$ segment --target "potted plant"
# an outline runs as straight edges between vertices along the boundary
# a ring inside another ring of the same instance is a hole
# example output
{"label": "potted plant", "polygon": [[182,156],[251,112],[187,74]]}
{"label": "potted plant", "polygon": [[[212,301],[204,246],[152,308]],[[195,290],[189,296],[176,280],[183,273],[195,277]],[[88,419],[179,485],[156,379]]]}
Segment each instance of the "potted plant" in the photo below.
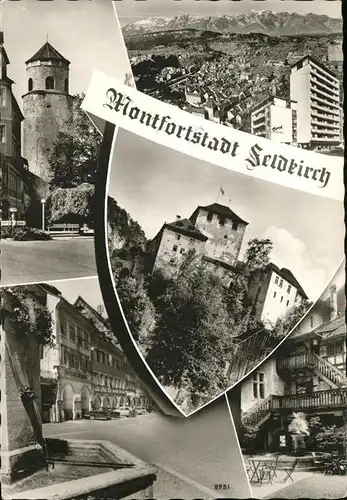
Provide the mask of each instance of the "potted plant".
{"label": "potted plant", "polygon": [[288,430],[292,437],[293,446],[293,450],[296,455],[303,453],[306,448],[305,440],[310,434],[309,429],[309,425],[306,416],[303,412],[297,412],[293,414],[293,418],[288,427]]}

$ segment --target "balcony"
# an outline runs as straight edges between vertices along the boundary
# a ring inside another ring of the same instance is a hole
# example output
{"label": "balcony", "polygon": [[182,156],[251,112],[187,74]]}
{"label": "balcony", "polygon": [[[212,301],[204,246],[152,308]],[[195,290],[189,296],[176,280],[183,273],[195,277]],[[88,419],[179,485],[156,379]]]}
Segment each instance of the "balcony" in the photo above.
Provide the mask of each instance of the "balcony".
{"label": "balcony", "polygon": [[347,388],[342,389],[333,389],[315,392],[310,395],[306,394],[281,396],[273,396],[271,403],[271,411],[288,410],[292,411],[301,410],[312,410],[317,409],[322,410],[326,410],[334,408],[341,409],[347,407]]}
{"label": "balcony", "polygon": [[309,370],[309,369],[314,367],[314,361],[312,353],[305,352],[307,353],[296,354],[289,357],[282,359],[277,360],[277,369],[279,373],[297,371],[295,370],[300,370],[304,368]]}

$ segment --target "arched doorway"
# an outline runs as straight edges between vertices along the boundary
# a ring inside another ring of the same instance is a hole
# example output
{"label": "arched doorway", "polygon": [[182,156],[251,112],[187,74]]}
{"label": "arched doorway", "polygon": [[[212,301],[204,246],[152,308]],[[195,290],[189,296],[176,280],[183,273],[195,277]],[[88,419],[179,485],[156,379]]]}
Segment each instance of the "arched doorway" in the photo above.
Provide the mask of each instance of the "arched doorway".
{"label": "arched doorway", "polygon": [[109,399],[107,395],[105,395],[103,399],[103,403],[102,406],[104,410],[105,408],[105,410],[109,408],[110,408],[110,404]]}
{"label": "arched doorway", "polygon": [[62,402],[61,406],[62,416],[63,421],[69,420],[73,420],[73,402],[74,392],[72,386],[69,384],[64,387],[61,398]]}
{"label": "arched doorway", "polygon": [[92,408],[95,410],[99,410],[101,406],[101,399],[99,395],[95,395],[92,402]]}
{"label": "arched doorway", "polygon": [[121,396],[119,403],[120,408],[121,407],[124,406],[124,400]]}
{"label": "arched doorway", "polygon": [[85,413],[89,411],[89,407],[90,395],[89,389],[87,387],[83,387],[81,394],[81,405],[82,417],[84,417]]}
{"label": "arched doorway", "polygon": [[114,396],[111,400],[111,407],[112,409],[116,409],[117,407],[117,398],[115,397]]}

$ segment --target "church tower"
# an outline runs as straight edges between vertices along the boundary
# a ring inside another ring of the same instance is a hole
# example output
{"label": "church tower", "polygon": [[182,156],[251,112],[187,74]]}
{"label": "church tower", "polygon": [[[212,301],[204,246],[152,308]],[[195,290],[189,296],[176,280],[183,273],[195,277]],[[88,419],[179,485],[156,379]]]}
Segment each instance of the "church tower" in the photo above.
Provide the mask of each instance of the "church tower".
{"label": "church tower", "polygon": [[69,68],[70,62],[59,53],[50,43],[46,42],[30,59],[26,61],[27,81],[27,92],[23,97],[24,126],[23,131],[23,155],[27,159],[30,171],[46,181],[50,181],[51,175],[49,162],[58,134],[62,129],[67,121],[72,118],[72,98],[69,94]]}

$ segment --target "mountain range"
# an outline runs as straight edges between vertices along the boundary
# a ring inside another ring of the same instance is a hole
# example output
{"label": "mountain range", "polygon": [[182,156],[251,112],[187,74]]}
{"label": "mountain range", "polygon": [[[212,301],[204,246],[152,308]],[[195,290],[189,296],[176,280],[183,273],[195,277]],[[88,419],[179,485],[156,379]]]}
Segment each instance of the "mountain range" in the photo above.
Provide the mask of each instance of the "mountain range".
{"label": "mountain range", "polygon": [[128,40],[133,36],[161,31],[192,29],[203,31],[212,31],[225,34],[228,33],[261,33],[274,36],[287,35],[301,35],[305,34],[326,35],[334,33],[342,33],[342,19],[334,18],[324,15],[319,15],[311,13],[307,14],[301,14],[286,12],[275,12],[267,10],[261,10],[235,15],[210,16],[206,17],[195,15],[184,15],[173,17],[151,17],[130,23],[122,27],[123,36]]}

